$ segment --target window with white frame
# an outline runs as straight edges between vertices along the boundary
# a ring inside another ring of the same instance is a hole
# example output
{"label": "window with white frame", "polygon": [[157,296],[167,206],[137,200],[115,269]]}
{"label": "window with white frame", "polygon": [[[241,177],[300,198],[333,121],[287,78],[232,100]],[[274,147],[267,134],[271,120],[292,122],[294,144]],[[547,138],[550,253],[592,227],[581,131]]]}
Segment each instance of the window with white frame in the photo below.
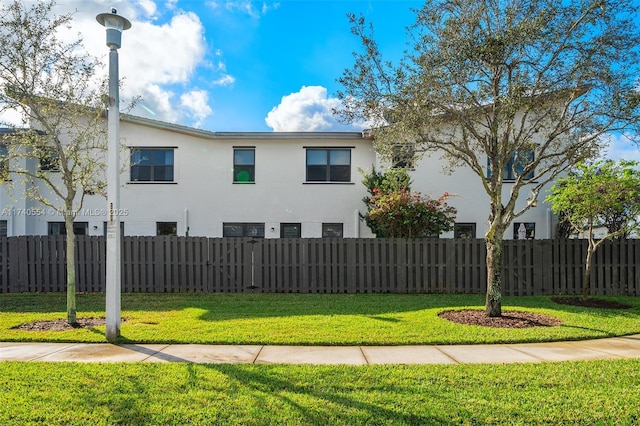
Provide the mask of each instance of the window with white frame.
{"label": "window with white frame", "polygon": [[131,169],[130,178],[131,182],[174,182],[174,148],[131,148]]}
{"label": "window with white frame", "polygon": [[337,148],[307,148],[306,153],[306,182],[351,182],[351,149]]}

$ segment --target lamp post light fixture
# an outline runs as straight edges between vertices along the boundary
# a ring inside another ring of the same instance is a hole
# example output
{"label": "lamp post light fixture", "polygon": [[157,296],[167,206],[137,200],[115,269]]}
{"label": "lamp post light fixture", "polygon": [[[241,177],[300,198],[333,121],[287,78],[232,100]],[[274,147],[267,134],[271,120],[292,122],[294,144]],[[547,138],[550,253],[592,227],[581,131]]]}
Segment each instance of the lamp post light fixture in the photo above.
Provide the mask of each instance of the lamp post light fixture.
{"label": "lamp post light fixture", "polygon": [[108,211],[106,251],[106,339],[111,342],[120,336],[121,312],[121,243],[119,189],[120,160],[119,155],[120,144],[119,129],[120,120],[119,105],[119,77],[118,54],[117,49],[121,48],[121,37],[122,31],[129,29],[132,24],[125,18],[118,15],[116,9],[112,8],[110,13],[103,13],[96,16],[96,20],[106,28],[106,43],[110,50],[109,55],[109,90],[108,115],[107,179],[107,195]]}

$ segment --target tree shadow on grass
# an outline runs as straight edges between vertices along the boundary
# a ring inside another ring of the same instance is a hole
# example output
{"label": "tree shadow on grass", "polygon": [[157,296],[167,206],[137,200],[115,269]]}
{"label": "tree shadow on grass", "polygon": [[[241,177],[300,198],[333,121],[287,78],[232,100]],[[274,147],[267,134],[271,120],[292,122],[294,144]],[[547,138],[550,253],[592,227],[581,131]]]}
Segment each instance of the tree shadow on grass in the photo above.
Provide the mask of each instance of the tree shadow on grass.
{"label": "tree shadow on grass", "polygon": [[[39,415],[37,410],[27,411],[22,419],[26,423],[62,423],[60,416],[70,423],[103,420],[110,424],[253,424],[298,424],[302,425],[353,424],[391,424],[414,425],[459,423],[446,416],[451,411],[468,419],[473,417],[469,410],[456,404],[439,391],[429,392],[428,388],[417,394],[414,387],[395,383],[384,373],[368,373],[369,367],[362,367],[361,375],[353,370],[361,367],[320,366],[296,367],[273,365],[222,364],[184,364],[168,367],[158,364],[115,364],[103,370],[72,363],[61,363],[53,373],[56,381],[68,380],[69,388],[63,404],[71,409],[66,417],[63,413]],[[26,399],[44,410],[57,406],[58,402],[38,396],[41,392],[31,392]],[[35,379],[30,390],[41,388],[43,393],[47,393],[46,384]],[[435,414],[431,414],[430,404],[443,407],[452,406],[452,410],[440,410]],[[378,382],[381,377],[385,378],[383,383]],[[383,367],[390,371],[393,367]]]}
{"label": "tree shadow on grass", "polygon": [[[402,395],[407,392],[402,386],[386,385],[382,387],[379,383],[366,383],[359,387],[347,381],[334,381],[343,385],[324,385],[306,377],[298,378],[295,373],[284,371],[282,366],[215,364],[189,364],[193,377],[198,377],[198,369],[203,368],[209,369],[225,375],[231,380],[248,389],[259,407],[285,407],[302,418],[302,424],[324,425],[329,424],[352,424],[356,422],[364,424],[406,424],[411,425],[434,424],[447,424],[451,422],[450,418],[423,415],[415,411],[427,411],[419,406],[414,406],[414,411],[406,410],[406,402]],[[360,397],[358,390],[367,388],[368,394],[374,393],[387,401],[395,399],[396,403],[390,404],[374,401],[367,401]],[[319,378],[341,371],[341,367],[309,366]],[[362,368],[363,372],[367,367],[345,367],[350,368]],[[277,411],[271,414],[277,416]],[[369,376],[363,373],[362,377]]]}

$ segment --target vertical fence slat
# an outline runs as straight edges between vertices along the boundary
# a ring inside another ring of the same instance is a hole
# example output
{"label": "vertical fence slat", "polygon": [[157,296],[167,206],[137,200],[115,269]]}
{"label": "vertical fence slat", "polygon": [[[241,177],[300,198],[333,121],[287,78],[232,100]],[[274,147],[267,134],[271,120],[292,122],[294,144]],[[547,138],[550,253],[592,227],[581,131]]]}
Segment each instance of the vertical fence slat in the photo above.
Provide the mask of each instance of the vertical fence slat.
{"label": "vertical fence slat", "polygon": [[9,268],[9,238],[0,238],[0,293],[9,293],[11,289],[10,285]]}

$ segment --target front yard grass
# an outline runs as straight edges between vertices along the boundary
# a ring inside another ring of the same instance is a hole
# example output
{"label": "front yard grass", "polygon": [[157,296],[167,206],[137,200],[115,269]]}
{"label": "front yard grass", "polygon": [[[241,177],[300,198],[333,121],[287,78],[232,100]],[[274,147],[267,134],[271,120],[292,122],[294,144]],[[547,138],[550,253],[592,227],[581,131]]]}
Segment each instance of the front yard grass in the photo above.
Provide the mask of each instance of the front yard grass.
{"label": "front yard grass", "polygon": [[[457,324],[437,317],[439,312],[452,309],[483,308],[484,297],[476,295],[405,295],[265,294],[122,294],[122,342],[152,343],[344,345],[464,344],[553,341],[598,338],[640,333],[640,297],[606,298],[631,305],[632,309],[614,310],[575,307],[553,303],[548,296],[504,297],[503,310],[532,311],[556,317],[563,321],[561,326],[517,329],[501,329]],[[104,342],[104,326],[64,331],[28,331],[12,329],[16,325],[38,321],[66,318],[65,294],[1,294],[0,299],[0,341],[95,342]],[[79,294],[77,302],[80,317],[104,317],[104,294]]]}
{"label": "front yard grass", "polygon": [[635,425],[640,421],[640,359],[602,361],[508,365],[348,366],[164,364],[97,364],[0,362],[0,390],[4,398],[0,411],[0,424],[9,426],[31,424],[64,425],[178,425],[402,425],[493,424],[517,425],[578,424]]}
{"label": "front yard grass", "polygon": [[[535,364],[314,366],[310,365],[196,364],[0,362],[1,425],[33,424],[66,425],[224,424],[233,425],[406,425],[491,424],[527,425],[538,424],[603,424],[632,425],[640,423],[640,359]],[[606,310],[558,305],[545,296],[504,298],[503,310],[532,311],[554,316],[564,321],[561,326],[520,329],[499,329],[455,324],[436,316],[442,310],[483,308],[483,296],[449,295],[151,294],[124,294],[122,300],[122,342],[148,343],[321,344],[338,345],[496,343],[595,338],[640,333],[640,297],[607,298],[633,306],[625,310]],[[22,323],[65,318],[65,294],[1,294],[0,299],[0,341],[49,341],[104,342],[104,327],[55,332],[20,331],[11,328]],[[79,317],[104,317],[104,294],[83,294],[78,296]]]}

